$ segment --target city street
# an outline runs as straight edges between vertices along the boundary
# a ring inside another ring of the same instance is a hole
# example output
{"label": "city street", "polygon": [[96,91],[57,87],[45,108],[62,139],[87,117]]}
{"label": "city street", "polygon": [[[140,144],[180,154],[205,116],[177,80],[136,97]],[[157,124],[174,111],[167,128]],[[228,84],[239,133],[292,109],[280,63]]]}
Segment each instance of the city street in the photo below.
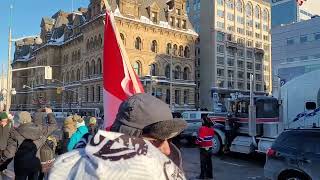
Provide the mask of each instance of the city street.
{"label": "city street", "polygon": [[[233,154],[229,154],[231,155],[226,155],[222,157],[213,157],[214,175],[215,180],[266,180],[263,176],[264,155],[251,155]],[[199,152],[197,148],[181,148],[182,153],[184,170],[188,180],[198,179],[196,178],[200,173],[200,169]]]}

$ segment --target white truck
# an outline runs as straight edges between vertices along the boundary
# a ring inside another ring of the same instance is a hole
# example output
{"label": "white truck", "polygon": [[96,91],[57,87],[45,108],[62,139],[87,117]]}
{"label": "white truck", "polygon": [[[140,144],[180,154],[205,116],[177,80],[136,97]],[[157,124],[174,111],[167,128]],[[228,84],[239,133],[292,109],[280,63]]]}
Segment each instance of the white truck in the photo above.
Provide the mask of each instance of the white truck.
{"label": "white truck", "polygon": [[[256,151],[257,152],[265,153],[272,144],[278,135],[285,129],[308,128],[320,128],[320,69],[300,76],[290,81],[282,86],[277,98],[266,96],[255,96],[251,88],[250,97],[241,97],[230,103],[233,107],[233,116],[227,123],[228,125],[232,124],[230,132],[230,127],[226,132],[226,121],[219,121],[215,123],[215,134],[213,151],[214,155],[222,151],[223,146],[233,152],[245,153],[248,154]],[[253,87],[253,81],[251,81],[251,87]]]}

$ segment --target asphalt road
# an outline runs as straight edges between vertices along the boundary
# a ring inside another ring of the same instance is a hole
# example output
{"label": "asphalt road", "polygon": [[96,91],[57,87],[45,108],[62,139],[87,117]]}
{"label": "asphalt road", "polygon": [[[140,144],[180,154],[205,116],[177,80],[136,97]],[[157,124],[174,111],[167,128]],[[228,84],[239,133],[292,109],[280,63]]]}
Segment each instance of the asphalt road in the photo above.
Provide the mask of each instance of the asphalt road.
{"label": "asphalt road", "polygon": [[[237,154],[234,153],[218,157],[214,156],[212,157],[214,170],[213,171],[215,180],[267,180],[263,176],[263,168],[265,159],[263,155],[249,155]],[[200,163],[199,152],[197,148],[182,148],[181,151],[182,153],[184,170],[188,179],[190,180],[197,179],[196,177],[200,175]]]}

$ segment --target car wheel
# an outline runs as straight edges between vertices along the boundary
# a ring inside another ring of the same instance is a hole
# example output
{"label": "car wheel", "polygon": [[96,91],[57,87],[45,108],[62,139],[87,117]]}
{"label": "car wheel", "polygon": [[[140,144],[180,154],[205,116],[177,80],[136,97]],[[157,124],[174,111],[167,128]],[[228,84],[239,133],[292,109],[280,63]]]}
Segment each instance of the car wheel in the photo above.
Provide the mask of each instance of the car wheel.
{"label": "car wheel", "polygon": [[282,177],[278,179],[281,180],[306,180],[310,179],[308,178],[304,175],[298,172],[292,172],[288,173]]}
{"label": "car wheel", "polygon": [[213,143],[212,154],[216,155],[220,153],[222,149],[222,143],[221,138],[217,135],[215,134],[212,141]]}

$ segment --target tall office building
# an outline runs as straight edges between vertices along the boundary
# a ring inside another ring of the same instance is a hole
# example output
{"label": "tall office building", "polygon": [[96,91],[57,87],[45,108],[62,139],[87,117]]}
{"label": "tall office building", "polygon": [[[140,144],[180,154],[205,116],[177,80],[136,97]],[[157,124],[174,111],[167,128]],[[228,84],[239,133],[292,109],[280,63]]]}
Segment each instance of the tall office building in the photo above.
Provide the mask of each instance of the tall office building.
{"label": "tall office building", "polygon": [[270,31],[271,22],[270,13],[271,9],[269,0],[200,0],[200,18],[198,22],[193,21],[197,15],[193,1],[189,0],[189,16],[194,26],[200,24],[199,34],[200,40],[201,59],[200,68],[200,107],[211,109],[213,108],[213,97],[219,97],[219,101],[223,103],[234,93],[248,94],[250,86],[250,74],[254,75],[255,86],[254,89],[258,95],[268,93],[272,89],[271,78],[271,58],[270,54],[271,48],[271,42]]}
{"label": "tall office building", "polygon": [[295,22],[299,22],[303,20],[306,20],[311,19],[312,16],[320,14],[320,8],[319,10],[320,1],[316,0],[271,0],[272,6],[272,27],[278,26],[282,24],[287,24]]}
{"label": "tall office building", "polygon": [[[276,27],[272,29],[272,61],[274,78],[278,76],[282,79],[283,84],[302,74],[315,70],[320,69],[320,17],[315,17],[309,20],[286,25]],[[274,88],[275,93],[276,91],[277,85],[275,81]]]}

